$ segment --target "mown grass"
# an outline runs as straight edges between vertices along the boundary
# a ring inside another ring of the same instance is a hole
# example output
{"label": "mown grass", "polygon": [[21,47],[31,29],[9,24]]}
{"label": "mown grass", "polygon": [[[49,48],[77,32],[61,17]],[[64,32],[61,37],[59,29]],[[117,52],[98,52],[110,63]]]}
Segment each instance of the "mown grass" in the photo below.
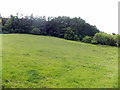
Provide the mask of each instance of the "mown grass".
{"label": "mown grass", "polygon": [[103,45],[95,45],[72,41],[62,39],[48,36],[42,36],[19,34],[5,34],[7,35],[3,35],[3,53],[2,78],[3,87],[8,88],[117,88],[118,86],[118,48],[116,47],[107,46]]}

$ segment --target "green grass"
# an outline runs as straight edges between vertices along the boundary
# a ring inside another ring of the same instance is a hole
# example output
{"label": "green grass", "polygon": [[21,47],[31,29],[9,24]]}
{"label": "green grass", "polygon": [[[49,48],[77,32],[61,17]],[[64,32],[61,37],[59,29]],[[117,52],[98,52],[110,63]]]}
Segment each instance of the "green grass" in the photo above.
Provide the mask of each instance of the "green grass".
{"label": "green grass", "polygon": [[2,35],[0,33],[0,90],[2,87]]}
{"label": "green grass", "polygon": [[118,86],[118,48],[116,47],[107,46],[103,45],[95,45],[78,42],[74,41],[66,40],[58,38],[47,36],[42,36],[19,34],[4,34],[2,38],[3,38],[3,56],[2,63],[3,61],[2,68],[2,82],[4,87],[7,88],[117,88]]}

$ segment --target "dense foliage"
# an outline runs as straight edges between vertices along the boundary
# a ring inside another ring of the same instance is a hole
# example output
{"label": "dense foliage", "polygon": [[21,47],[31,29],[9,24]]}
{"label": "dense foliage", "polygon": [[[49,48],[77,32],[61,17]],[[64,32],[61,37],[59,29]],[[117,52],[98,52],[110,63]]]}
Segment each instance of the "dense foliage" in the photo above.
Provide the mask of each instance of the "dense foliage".
{"label": "dense foliage", "polygon": [[94,42],[93,43],[105,45],[115,46],[119,46],[120,42],[119,44],[120,38],[119,39],[120,35],[113,35],[101,32],[102,33],[96,33],[94,37],[93,38],[92,42],[90,43]]}
{"label": "dense foliage", "polygon": [[64,16],[54,17],[49,17],[47,18],[44,16],[37,17],[39,16],[34,17],[31,13],[31,16],[24,16],[24,17],[17,14],[16,16],[11,15],[9,18],[2,18],[2,33],[6,34],[9,33],[22,33],[38,35],[46,35],[58,37],[70,40],[81,41],[87,43],[98,44],[107,45],[116,46],[120,46],[120,36],[115,34],[112,35],[104,33],[99,31],[96,26],[91,25],[85,22],[86,21],[80,18],[81,17],[77,18],[78,17],[72,18]]}
{"label": "dense foliage", "polygon": [[86,43],[91,43],[92,38],[89,36],[85,36],[82,41]]}
{"label": "dense foliage", "polygon": [[87,23],[82,19],[79,17],[78,19],[77,17],[73,18],[68,17],[64,16],[60,17],[62,16],[56,17],[50,17],[46,18],[45,16],[35,17],[33,15],[29,16],[21,17],[18,15],[14,16],[12,15],[8,18],[2,18],[2,27],[3,25],[2,29],[3,33],[24,33],[31,34],[29,33],[40,35],[38,34],[43,35],[47,35],[63,38],[73,40],[82,40],[83,37],[88,36],[95,36],[93,35],[99,32],[99,31],[96,27],[91,25]]}

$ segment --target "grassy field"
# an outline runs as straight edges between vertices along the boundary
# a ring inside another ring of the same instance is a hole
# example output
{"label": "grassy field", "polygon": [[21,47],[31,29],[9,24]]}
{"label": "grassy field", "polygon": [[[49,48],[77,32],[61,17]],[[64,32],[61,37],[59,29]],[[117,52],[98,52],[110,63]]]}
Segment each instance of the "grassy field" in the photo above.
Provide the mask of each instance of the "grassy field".
{"label": "grassy field", "polygon": [[74,41],[66,40],[58,38],[47,36],[42,36],[19,34],[5,34],[7,35],[3,35],[3,44],[2,75],[2,79],[3,87],[8,88],[117,88],[118,86],[118,48],[116,47],[107,46],[103,45],[95,45],[78,42]]}
{"label": "grassy field", "polygon": [[2,87],[2,35],[0,33],[0,90]]}

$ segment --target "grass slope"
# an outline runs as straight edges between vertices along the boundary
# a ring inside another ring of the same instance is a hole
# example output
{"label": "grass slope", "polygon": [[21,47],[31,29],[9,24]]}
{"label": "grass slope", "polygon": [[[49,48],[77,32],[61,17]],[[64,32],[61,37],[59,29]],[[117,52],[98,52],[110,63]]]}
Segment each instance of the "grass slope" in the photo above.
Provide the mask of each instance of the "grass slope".
{"label": "grass slope", "polygon": [[24,35],[26,34],[5,34],[7,35],[3,35],[3,65],[2,70],[3,74],[2,79],[3,86],[6,88],[113,88],[118,87],[118,67],[117,69],[118,61],[118,48],[116,47],[96,45],[89,44],[73,41],[66,40],[48,36]]}
{"label": "grass slope", "polygon": [[2,87],[2,35],[0,33],[0,90]]}

